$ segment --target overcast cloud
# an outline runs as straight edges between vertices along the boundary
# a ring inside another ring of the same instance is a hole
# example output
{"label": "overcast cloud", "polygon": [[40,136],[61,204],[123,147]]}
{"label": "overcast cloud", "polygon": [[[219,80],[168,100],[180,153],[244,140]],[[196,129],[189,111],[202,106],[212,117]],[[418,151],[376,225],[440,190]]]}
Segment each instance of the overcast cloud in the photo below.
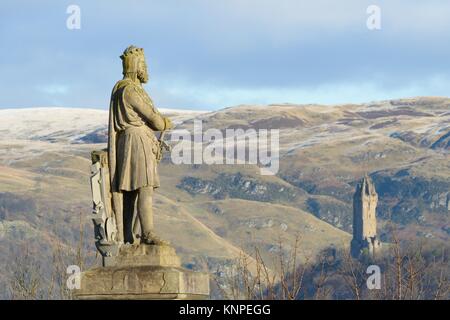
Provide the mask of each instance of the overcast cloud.
{"label": "overcast cloud", "polygon": [[[0,38],[2,46],[0,52],[1,87],[0,108],[15,107],[54,106],[107,108],[111,88],[121,76],[121,63],[119,56],[127,45],[133,44],[145,48],[151,78],[146,87],[158,106],[172,108],[201,109],[215,109],[239,104],[298,103],[333,103],[364,102],[394,98],[428,95],[450,96],[450,1],[417,1],[413,0],[379,1],[354,0],[342,1],[261,0],[119,1],[60,1],[31,1],[1,1],[0,6]],[[381,7],[381,30],[371,31],[366,28],[367,8],[371,3]],[[81,30],[66,29],[67,8],[71,3],[81,7]]]}

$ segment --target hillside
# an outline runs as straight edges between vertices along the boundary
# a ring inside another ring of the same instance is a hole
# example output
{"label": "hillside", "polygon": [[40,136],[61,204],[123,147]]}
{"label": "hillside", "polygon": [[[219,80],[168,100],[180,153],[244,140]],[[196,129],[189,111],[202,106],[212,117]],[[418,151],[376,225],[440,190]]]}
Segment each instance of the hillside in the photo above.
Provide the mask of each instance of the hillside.
{"label": "hillside", "polygon": [[[267,258],[276,252],[279,238],[288,246],[300,235],[301,258],[311,258],[324,248],[347,246],[350,240],[352,217],[351,199],[356,182],[367,171],[372,177],[379,195],[377,213],[380,218],[379,229],[383,241],[389,241],[390,235],[384,231],[386,223],[393,222],[404,239],[419,238],[448,242],[450,234],[448,215],[450,208],[450,99],[425,97],[351,105],[293,105],[239,106],[212,112],[185,112],[166,110],[180,129],[192,130],[192,119],[202,119],[205,128],[280,129],[280,169],[276,176],[261,176],[256,165],[173,165],[167,155],[160,167],[162,186],[155,196],[156,226],[161,236],[172,241],[187,267],[214,270],[222,268],[242,250],[249,252],[257,245]],[[106,147],[107,111],[86,109],[39,108],[0,110],[0,266],[4,271],[0,278],[3,285],[8,283],[8,275],[15,267],[10,261],[26,244],[33,247],[43,265],[52,265],[52,247],[59,243],[74,248],[79,242],[80,217],[84,227],[83,246],[94,262],[94,255],[89,178],[90,151]]]}

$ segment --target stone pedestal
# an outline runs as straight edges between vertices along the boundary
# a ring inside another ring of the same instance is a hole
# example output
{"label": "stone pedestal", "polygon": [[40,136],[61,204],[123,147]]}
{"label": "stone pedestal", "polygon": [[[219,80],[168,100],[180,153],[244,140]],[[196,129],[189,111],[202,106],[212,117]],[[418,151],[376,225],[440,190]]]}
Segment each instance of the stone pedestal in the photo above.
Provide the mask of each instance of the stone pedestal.
{"label": "stone pedestal", "polygon": [[82,273],[81,278],[81,288],[75,292],[75,298],[80,299],[207,299],[209,295],[209,276],[205,273],[189,271],[181,267],[180,260],[173,247],[166,245],[142,245],[124,245],[120,247],[118,255],[114,257],[107,257],[104,261],[105,266],[91,269]]}

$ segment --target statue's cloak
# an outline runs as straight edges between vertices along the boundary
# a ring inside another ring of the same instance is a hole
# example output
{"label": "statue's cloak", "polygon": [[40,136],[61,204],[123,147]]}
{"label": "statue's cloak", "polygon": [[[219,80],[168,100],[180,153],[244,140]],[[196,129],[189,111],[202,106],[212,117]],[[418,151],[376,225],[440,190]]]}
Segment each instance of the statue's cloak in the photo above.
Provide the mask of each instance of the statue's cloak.
{"label": "statue's cloak", "polygon": [[164,119],[154,108],[150,99],[141,86],[128,79],[125,79],[118,82],[114,87],[111,96],[109,119],[108,150],[108,157],[110,173],[111,188],[111,192],[133,191],[143,187],[159,187],[159,176],[157,172],[157,166],[156,155],[159,148],[159,144],[152,130],[164,130]]}

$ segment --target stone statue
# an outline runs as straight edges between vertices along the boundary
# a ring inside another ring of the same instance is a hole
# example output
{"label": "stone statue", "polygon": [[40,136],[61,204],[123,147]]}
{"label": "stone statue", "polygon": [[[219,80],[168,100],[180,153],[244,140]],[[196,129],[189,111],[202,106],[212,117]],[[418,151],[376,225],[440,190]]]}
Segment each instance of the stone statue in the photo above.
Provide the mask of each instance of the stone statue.
{"label": "stone statue", "polygon": [[[154,230],[152,201],[154,189],[160,186],[157,165],[161,159],[163,150],[169,148],[162,139],[165,131],[174,127],[169,119],[161,115],[155,107],[152,101],[141,85],[149,80],[143,49],[130,45],[121,56],[123,68],[123,79],[117,82],[112,91],[110,104],[108,144],[107,150],[97,151],[92,152],[91,182],[94,207],[94,219],[96,242],[97,247],[104,257],[110,257],[116,255],[121,243],[168,244],[156,236]],[[154,131],[161,131],[160,140],[156,138]]]}
{"label": "stone statue", "polygon": [[[153,219],[152,200],[154,189],[160,187],[157,164],[161,158],[161,142],[156,138],[154,131],[164,131],[173,128],[170,120],[160,114],[141,85],[148,81],[148,72],[143,49],[129,46],[121,56],[123,68],[123,79],[117,82],[112,91],[110,104],[108,154],[113,210],[115,214],[117,232],[116,241],[132,243],[138,239],[142,242],[148,244],[158,244],[162,242],[155,234],[153,228]],[[134,211],[136,202],[137,212]]]}
{"label": "stone statue", "polygon": [[[81,287],[74,295],[79,299],[203,299],[209,296],[209,274],[183,269],[175,250],[169,243],[158,238],[154,233],[152,200],[154,189],[160,186],[157,165],[162,158],[162,151],[168,147],[163,140],[164,132],[173,127],[171,121],[160,114],[141,85],[149,80],[143,49],[129,46],[121,56],[123,68],[123,79],[117,82],[112,90],[109,117],[109,137],[107,150],[92,151],[91,182],[96,246],[103,258],[103,266],[84,271],[81,276]],[[154,131],[160,131],[159,139],[156,138]]]}

